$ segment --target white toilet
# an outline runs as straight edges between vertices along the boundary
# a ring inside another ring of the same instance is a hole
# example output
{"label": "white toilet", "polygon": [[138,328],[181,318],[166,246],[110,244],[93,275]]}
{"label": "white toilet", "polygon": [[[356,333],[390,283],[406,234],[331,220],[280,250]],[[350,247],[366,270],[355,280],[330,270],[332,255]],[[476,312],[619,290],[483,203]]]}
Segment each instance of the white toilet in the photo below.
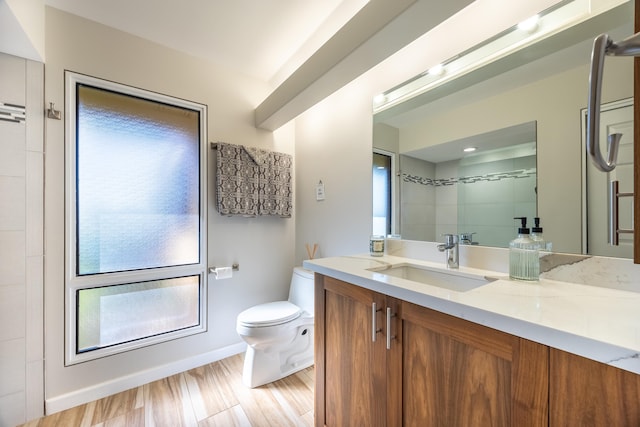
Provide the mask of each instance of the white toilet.
{"label": "white toilet", "polygon": [[243,384],[252,388],[275,381],[307,367],[313,365],[314,321],[314,276],[312,271],[299,267],[295,267],[291,279],[288,301],[277,301],[254,306],[240,313],[237,319],[237,333],[247,342],[248,346],[245,357],[243,373]]}

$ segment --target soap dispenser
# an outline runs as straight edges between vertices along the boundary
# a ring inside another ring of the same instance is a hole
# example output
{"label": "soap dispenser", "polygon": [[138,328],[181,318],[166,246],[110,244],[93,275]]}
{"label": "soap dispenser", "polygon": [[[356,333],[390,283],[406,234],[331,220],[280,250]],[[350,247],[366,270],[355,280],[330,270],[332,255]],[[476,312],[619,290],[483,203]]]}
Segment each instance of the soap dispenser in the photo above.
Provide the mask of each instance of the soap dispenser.
{"label": "soap dispenser", "polygon": [[551,243],[546,241],[543,236],[543,229],[540,225],[540,218],[535,216],[534,221],[534,226],[531,230],[531,239],[539,245],[539,250],[547,251],[551,251]]}
{"label": "soap dispenser", "polygon": [[521,225],[518,229],[518,234],[517,238],[511,241],[509,245],[509,272],[510,278],[519,280],[536,281],[539,277],[539,262],[538,243],[534,242],[530,237],[529,230],[526,223],[526,217],[514,217],[521,221]]}
{"label": "soap dispenser", "polygon": [[531,240],[535,242],[538,246],[538,250],[546,250],[546,243],[543,236],[543,230],[540,226],[540,218],[535,216],[534,221],[534,225],[531,229],[531,234],[530,236]]}

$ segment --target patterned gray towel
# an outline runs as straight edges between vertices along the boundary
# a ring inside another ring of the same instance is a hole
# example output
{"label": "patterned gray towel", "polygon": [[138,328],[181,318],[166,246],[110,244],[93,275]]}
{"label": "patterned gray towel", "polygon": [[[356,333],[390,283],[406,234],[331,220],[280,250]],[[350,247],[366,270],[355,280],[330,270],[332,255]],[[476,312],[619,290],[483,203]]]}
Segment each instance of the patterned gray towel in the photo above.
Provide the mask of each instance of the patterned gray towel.
{"label": "patterned gray towel", "polygon": [[292,156],[284,153],[279,153],[256,148],[224,143],[217,143],[217,205],[220,215],[240,215],[244,216],[273,215],[289,218],[292,214],[292,192],[291,188],[292,172]]}

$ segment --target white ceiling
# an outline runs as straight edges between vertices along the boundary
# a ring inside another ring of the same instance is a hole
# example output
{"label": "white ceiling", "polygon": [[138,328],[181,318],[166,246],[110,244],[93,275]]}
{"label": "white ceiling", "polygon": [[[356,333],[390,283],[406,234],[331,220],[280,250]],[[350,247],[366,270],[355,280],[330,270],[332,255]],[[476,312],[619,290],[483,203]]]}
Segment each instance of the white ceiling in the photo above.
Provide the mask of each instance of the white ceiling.
{"label": "white ceiling", "polygon": [[279,84],[358,11],[369,0],[132,0],[45,0],[45,4],[205,59],[275,84]]}

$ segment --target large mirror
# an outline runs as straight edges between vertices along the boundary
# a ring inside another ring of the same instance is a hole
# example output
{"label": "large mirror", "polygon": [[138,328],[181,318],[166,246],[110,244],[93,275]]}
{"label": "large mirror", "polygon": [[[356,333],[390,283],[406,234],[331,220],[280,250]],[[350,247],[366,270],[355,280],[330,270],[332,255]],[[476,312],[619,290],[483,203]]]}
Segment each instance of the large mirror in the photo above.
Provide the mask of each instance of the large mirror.
{"label": "large mirror", "polygon": [[[633,34],[633,3],[628,2],[565,29],[559,33],[518,51],[509,57],[490,63],[463,77],[455,79],[374,113],[373,145],[374,159],[374,230],[412,240],[439,241],[443,233],[469,234],[468,243],[506,248],[517,231],[516,217],[527,216],[530,227],[534,217],[539,217],[547,240],[552,242],[554,251],[625,257],[632,257],[632,237],[621,238],[621,248],[610,251],[606,242],[608,180],[613,178],[600,173],[597,179],[591,178],[590,163],[585,161],[583,142],[584,109],[587,105],[589,64],[593,39],[599,34],[608,32],[616,41]],[[612,58],[606,63],[602,91],[603,110],[632,109],[629,105],[633,94],[633,60],[629,58]],[[603,134],[612,127],[625,127],[625,140],[633,141],[628,126],[632,118],[621,125],[617,115],[601,126]],[[385,166],[388,170],[388,190],[381,190]],[[621,182],[621,191],[633,191],[633,182]],[[631,214],[623,215],[624,226],[630,227]],[[476,147],[475,152],[463,152],[466,147]],[[591,183],[584,186],[588,175]],[[415,86],[415,79],[406,84]]]}

